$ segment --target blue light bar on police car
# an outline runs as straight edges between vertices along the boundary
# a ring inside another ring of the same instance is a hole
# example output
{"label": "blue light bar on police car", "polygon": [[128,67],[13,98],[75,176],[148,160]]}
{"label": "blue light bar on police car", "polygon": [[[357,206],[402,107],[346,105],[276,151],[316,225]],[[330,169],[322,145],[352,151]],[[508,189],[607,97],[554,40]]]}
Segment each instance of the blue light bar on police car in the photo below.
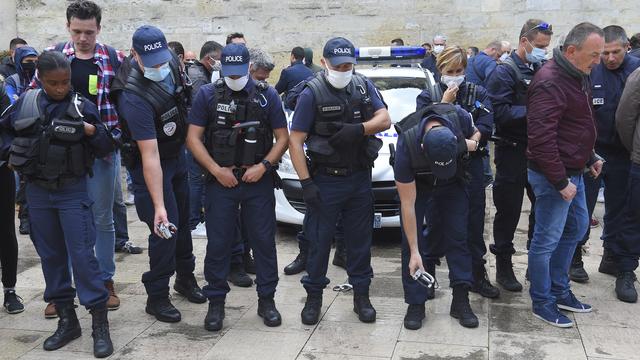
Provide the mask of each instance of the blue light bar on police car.
{"label": "blue light bar on police car", "polygon": [[425,49],[418,46],[386,46],[384,47],[366,47],[356,48],[356,57],[359,62],[363,60],[366,61],[376,61],[376,62],[388,60],[400,60],[423,59],[425,55]]}

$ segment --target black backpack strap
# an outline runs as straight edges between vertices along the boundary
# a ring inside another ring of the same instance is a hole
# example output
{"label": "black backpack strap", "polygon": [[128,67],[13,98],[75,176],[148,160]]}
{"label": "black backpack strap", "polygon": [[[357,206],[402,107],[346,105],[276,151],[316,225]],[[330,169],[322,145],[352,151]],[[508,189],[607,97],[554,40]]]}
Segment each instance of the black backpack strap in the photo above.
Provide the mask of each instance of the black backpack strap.
{"label": "black backpack strap", "polygon": [[524,78],[518,66],[515,62],[512,57],[509,57],[503,61],[503,65],[504,64],[508,66],[515,72],[516,78],[519,82],[524,80]]}
{"label": "black backpack strap", "polygon": [[65,42],[61,42],[56,44],[53,50],[57,52],[62,52],[64,49],[67,43]]}
{"label": "black backpack strap", "polygon": [[117,50],[111,46],[105,45],[114,74],[115,73],[117,73],[121,65],[121,61],[119,61],[118,57]]}
{"label": "black backpack strap", "polygon": [[474,109],[475,107],[475,103],[477,96],[477,88],[476,84],[470,82],[466,82],[466,91],[467,89],[465,96],[465,106],[469,109]]}
{"label": "black backpack strap", "polygon": [[[25,93],[22,99],[20,106],[17,110],[17,114],[22,118],[39,118],[43,115],[39,105],[39,98],[42,91],[41,89],[33,89]],[[15,130],[21,130],[20,128]]]}
{"label": "black backpack strap", "polygon": [[435,82],[431,87],[431,99],[432,103],[439,103],[442,101],[443,93],[442,89],[439,82]]}

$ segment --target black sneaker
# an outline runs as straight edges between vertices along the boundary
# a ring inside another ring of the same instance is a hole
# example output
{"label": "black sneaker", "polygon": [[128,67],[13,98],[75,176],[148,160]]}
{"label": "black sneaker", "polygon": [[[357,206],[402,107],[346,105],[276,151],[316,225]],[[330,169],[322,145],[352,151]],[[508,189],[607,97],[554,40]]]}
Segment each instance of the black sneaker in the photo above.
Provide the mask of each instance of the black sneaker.
{"label": "black sneaker", "polygon": [[485,267],[481,266],[476,268],[473,273],[474,281],[473,285],[470,290],[472,292],[477,293],[486,298],[498,298],[500,295],[500,290],[496,287],[491,284],[488,277]]}
{"label": "black sneaker", "polygon": [[602,258],[598,270],[601,273],[616,276],[618,272],[616,260],[614,255],[611,251],[604,247]]}
{"label": "black sneaker", "polygon": [[143,252],[142,248],[134,245],[132,241],[127,241],[122,247],[118,247],[114,250],[117,252],[120,252],[132,254],[140,254]]}
{"label": "black sneaker", "polygon": [[24,311],[23,299],[15,293],[15,290],[8,290],[4,292],[4,301],[3,305],[7,313],[11,314],[15,314],[20,313]]}
{"label": "black sneaker", "polygon": [[579,283],[585,283],[589,281],[589,277],[588,273],[584,270],[584,264],[582,258],[582,246],[578,246],[575,251],[572,260],[569,271],[569,276],[570,280]]}
{"label": "black sneaker", "polygon": [[634,272],[627,271],[629,272],[621,272],[617,275],[615,291],[618,299],[624,302],[633,303],[637,302],[638,295],[635,286],[636,276]]}

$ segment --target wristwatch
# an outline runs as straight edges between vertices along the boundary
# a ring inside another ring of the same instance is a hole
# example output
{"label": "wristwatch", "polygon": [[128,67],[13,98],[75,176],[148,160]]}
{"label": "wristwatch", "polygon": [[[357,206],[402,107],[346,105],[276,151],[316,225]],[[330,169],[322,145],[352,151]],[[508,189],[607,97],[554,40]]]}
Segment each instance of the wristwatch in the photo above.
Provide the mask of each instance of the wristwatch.
{"label": "wristwatch", "polygon": [[265,159],[260,162],[263,164],[267,171],[271,170],[272,166],[271,161],[270,163],[269,161]]}

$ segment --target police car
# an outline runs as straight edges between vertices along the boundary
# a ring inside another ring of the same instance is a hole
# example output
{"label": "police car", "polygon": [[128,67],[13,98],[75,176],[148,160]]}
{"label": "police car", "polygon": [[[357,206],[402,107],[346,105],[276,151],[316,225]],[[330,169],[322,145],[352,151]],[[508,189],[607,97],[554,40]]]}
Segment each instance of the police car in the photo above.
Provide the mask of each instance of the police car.
{"label": "police car", "polygon": [[[370,79],[379,90],[388,107],[392,123],[396,123],[414,111],[416,106],[416,98],[424,88],[431,88],[435,82],[433,75],[427,70],[421,68],[418,64],[424,57],[424,49],[420,47],[400,46],[402,47],[372,47],[355,49],[358,62],[356,71]],[[399,217],[400,209],[396,191],[393,170],[389,162],[390,153],[389,144],[396,144],[398,135],[392,125],[390,129],[376,135],[385,142],[372,169],[372,186],[374,197],[374,228],[391,227],[400,227]],[[276,218],[279,223],[302,225],[306,208],[302,196],[302,189],[288,152],[283,155],[278,171],[283,183],[282,189],[275,190],[276,206]],[[287,120],[290,127],[294,112],[287,112]]]}

